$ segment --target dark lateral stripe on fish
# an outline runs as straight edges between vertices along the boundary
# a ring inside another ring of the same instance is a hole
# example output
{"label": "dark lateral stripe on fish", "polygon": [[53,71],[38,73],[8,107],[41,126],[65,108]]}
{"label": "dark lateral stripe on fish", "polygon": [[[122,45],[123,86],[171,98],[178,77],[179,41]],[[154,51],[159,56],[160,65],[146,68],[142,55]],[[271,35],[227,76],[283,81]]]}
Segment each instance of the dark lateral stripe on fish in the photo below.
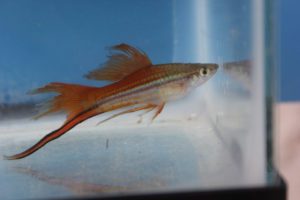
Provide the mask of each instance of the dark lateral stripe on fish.
{"label": "dark lateral stripe on fish", "polygon": [[[117,98],[121,98],[131,94],[141,92],[146,90],[155,88],[160,85],[163,84],[167,84],[173,82],[175,82],[181,80],[185,78],[184,75],[186,74],[182,74],[182,76],[179,76],[174,79],[166,80],[165,82],[161,83],[160,80],[163,80],[167,78],[163,78],[152,81],[150,81],[148,86],[145,86],[146,84],[128,89],[128,90],[118,94],[115,94],[106,98],[104,98],[100,100],[95,104],[90,108],[92,108],[97,107],[106,103],[110,101],[116,100]],[[194,73],[190,73],[191,75]]]}

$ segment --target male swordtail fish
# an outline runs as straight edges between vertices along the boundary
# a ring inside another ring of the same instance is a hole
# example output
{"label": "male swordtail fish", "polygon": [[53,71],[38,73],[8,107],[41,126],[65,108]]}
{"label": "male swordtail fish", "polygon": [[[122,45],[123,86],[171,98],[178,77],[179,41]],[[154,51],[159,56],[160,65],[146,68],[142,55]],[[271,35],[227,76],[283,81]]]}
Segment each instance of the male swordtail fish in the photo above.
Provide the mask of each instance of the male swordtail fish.
{"label": "male swordtail fish", "polygon": [[47,102],[47,109],[40,113],[36,118],[55,112],[64,111],[67,115],[66,121],[57,129],[49,133],[28,149],[20,153],[10,156],[4,156],[5,159],[11,160],[20,159],[28,156],[38,150],[51,141],[56,139],[66,133],[77,125],[92,117],[111,111],[118,110],[123,110],[102,121],[107,121],[120,115],[143,110],[146,112],[155,111],[153,116],[152,121],[161,113],[166,103],[183,97],[187,94],[194,88],[202,84],[214,75],[218,68],[218,64],[181,63],[159,64],[154,65],[145,52],[126,44],[120,44],[115,46],[111,47],[111,53],[108,57],[108,60],[101,66],[93,71],[89,72],[85,77],[89,79],[111,81],[111,84],[101,87],[94,87],[72,84],[54,82],[32,91],[33,94],[53,92],[59,94]]}

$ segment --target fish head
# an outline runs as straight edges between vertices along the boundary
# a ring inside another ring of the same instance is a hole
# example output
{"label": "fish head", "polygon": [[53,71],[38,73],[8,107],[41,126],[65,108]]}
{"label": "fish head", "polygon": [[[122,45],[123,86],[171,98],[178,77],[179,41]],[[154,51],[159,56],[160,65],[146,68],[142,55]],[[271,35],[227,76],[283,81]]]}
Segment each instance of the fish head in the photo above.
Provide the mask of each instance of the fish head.
{"label": "fish head", "polygon": [[198,86],[202,84],[208,80],[216,73],[218,68],[218,64],[191,64],[191,73],[189,77],[190,82],[191,86]]}

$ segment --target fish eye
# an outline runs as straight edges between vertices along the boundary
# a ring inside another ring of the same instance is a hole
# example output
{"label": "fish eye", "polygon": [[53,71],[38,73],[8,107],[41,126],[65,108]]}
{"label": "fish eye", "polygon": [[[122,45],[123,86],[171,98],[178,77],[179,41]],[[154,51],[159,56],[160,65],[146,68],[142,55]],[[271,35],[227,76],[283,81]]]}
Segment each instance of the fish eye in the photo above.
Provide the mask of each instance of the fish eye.
{"label": "fish eye", "polygon": [[210,70],[209,68],[201,68],[200,71],[200,75],[203,76],[207,76],[209,74]]}

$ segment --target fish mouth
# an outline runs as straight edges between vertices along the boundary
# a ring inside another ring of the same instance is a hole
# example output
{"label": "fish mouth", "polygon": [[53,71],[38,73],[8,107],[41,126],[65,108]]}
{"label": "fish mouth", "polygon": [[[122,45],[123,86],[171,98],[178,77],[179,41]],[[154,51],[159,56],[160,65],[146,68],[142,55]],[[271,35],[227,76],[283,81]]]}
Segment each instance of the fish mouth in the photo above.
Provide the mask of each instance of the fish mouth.
{"label": "fish mouth", "polygon": [[218,64],[210,64],[211,67],[216,70],[220,67],[219,66]]}
{"label": "fish mouth", "polygon": [[212,75],[214,75],[217,71],[219,67],[219,65],[217,64],[207,64],[209,69],[210,69]]}

